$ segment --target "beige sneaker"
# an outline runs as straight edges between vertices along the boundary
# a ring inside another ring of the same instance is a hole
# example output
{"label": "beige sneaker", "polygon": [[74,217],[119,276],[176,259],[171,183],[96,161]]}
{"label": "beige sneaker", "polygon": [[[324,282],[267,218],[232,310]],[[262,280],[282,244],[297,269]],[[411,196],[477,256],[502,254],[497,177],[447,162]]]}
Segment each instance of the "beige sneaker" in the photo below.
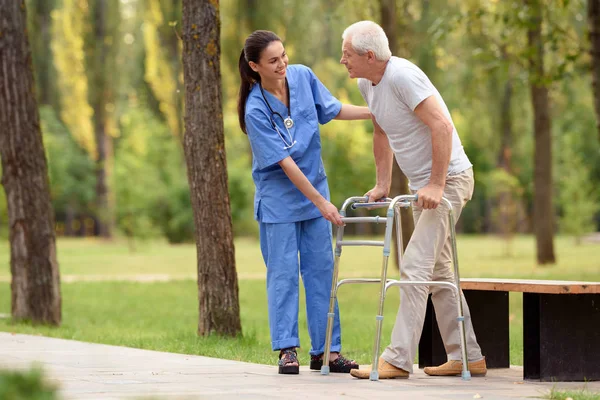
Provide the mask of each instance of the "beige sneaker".
{"label": "beige sneaker", "polygon": [[[434,376],[453,376],[462,374],[462,362],[458,360],[451,360],[441,365],[436,367],[425,367],[424,371],[427,375]],[[473,376],[485,376],[487,372],[485,357],[484,359],[474,362],[468,362],[468,369]]]}
{"label": "beige sneaker", "polygon": [[[378,367],[379,379],[396,379],[403,378],[405,379],[409,377],[409,372],[402,369],[398,368],[391,364],[387,362],[382,358],[379,358]],[[360,379],[368,379],[370,376],[371,369],[370,367],[366,369],[353,369],[349,372],[352,376]]]}

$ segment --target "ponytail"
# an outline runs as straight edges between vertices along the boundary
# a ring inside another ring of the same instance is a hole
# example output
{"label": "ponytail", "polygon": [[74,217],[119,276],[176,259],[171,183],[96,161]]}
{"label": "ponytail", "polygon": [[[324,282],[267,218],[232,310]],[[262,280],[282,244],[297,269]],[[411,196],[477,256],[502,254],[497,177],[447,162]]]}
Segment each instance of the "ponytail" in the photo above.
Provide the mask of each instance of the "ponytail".
{"label": "ponytail", "polygon": [[243,48],[239,59],[240,85],[238,104],[238,115],[240,127],[245,134],[247,134],[246,128],[245,117],[246,102],[252,87],[255,82],[260,82],[260,75],[251,68],[246,58],[244,49]]}
{"label": "ponytail", "polygon": [[246,102],[248,98],[253,85],[261,80],[259,73],[255,71],[250,67],[249,62],[251,61],[258,64],[263,50],[272,42],[281,40],[275,33],[263,30],[257,30],[250,35],[246,40],[239,59],[240,86],[238,102],[238,115],[240,127],[245,134],[247,134],[245,119]]}

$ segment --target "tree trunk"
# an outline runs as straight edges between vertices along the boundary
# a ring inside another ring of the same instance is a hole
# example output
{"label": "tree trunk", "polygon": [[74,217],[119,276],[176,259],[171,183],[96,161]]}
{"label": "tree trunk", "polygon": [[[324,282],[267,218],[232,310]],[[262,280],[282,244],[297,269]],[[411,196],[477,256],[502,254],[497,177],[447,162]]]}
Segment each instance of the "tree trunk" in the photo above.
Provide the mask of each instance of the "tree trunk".
{"label": "tree trunk", "polygon": [[[380,0],[380,7],[382,27],[386,33],[389,42],[389,46],[393,54],[396,54],[398,47],[396,0]],[[404,194],[410,194],[408,186],[408,180],[399,167],[395,159],[393,160],[392,181],[390,196],[392,197]],[[414,228],[414,223],[411,210],[407,208],[401,208],[401,230],[402,228],[403,249],[406,249]],[[394,248],[394,263],[399,270],[401,256],[397,247],[396,230],[394,230],[393,244]]]}
{"label": "tree trunk", "polygon": [[64,235],[68,237],[76,236],[75,233],[73,225],[76,218],[76,211],[74,205],[70,203],[68,203],[65,208],[65,226]]}
{"label": "tree trunk", "polygon": [[24,1],[0,0],[0,127],[0,152],[3,175],[1,180],[6,194],[8,208],[9,226],[12,304],[12,316],[16,319],[26,319],[38,323],[57,325],[61,324],[61,302],[59,268],[57,261],[53,213],[50,200],[48,172],[39,120],[39,115],[35,95],[31,53],[26,32],[26,13]]}
{"label": "tree trunk", "polygon": [[550,107],[548,89],[543,83],[544,71],[544,54],[542,38],[542,6],[538,0],[524,0],[531,13],[527,36],[531,54],[529,59],[530,85],[531,96],[534,115],[535,151],[534,160],[534,225],[537,247],[537,262],[542,265],[555,263],[553,239],[554,231],[554,218],[552,182],[552,160]]}
{"label": "tree trunk", "polygon": [[215,333],[232,336],[242,333],[239,311],[238,286],[235,264],[232,224],[228,188],[221,93],[219,4],[217,0],[183,0],[183,60],[186,97],[184,148],[187,166],[191,200],[194,216],[197,251],[199,310],[198,335]]}
{"label": "tree trunk", "polygon": [[96,197],[95,201],[99,235],[104,238],[111,238],[114,223],[108,182],[110,173],[110,163],[112,152],[112,138],[107,133],[106,125],[107,121],[107,106],[112,100],[112,94],[107,75],[114,72],[109,67],[110,52],[107,35],[107,0],[95,0],[94,5],[94,11],[92,15],[94,27],[93,59],[93,76],[91,82],[93,86],[93,91],[91,104],[94,110],[94,130],[97,153],[96,166]]}
{"label": "tree trunk", "polygon": [[511,174],[512,133],[512,121],[511,106],[513,90],[512,81],[509,75],[504,88],[504,93],[501,104],[500,116],[501,140],[500,150],[498,156],[498,166]]}
{"label": "tree trunk", "polygon": [[592,83],[593,89],[594,105],[596,116],[598,134],[598,138],[600,141],[600,0],[588,0],[588,22],[590,43],[591,69]]}

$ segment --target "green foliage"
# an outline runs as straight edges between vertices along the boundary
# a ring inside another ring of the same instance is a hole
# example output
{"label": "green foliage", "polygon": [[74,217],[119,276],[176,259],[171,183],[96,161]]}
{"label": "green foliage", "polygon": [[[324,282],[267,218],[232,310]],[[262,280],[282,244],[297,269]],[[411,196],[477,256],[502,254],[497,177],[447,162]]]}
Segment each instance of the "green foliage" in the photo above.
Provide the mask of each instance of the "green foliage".
{"label": "green foliage", "polygon": [[95,195],[95,169],[94,164],[87,153],[75,141],[69,131],[61,122],[51,107],[43,105],[40,109],[40,118],[44,141],[44,145],[47,154],[50,183],[51,200],[56,214],[60,216],[65,214],[68,206],[75,212],[80,213],[88,211]]}
{"label": "green foliage", "polygon": [[483,181],[486,192],[486,196],[493,204],[492,219],[494,226],[491,230],[499,232],[506,241],[505,256],[512,256],[511,245],[511,240],[517,231],[517,227],[522,217],[522,212],[521,199],[523,192],[519,180],[502,168],[497,168],[484,175]]}
{"label": "green foliage", "polygon": [[[59,218],[69,206],[80,213],[92,212],[95,179],[92,99],[104,94],[95,78],[106,72],[106,129],[115,139],[112,182],[117,226],[127,237],[144,239],[167,235],[171,242],[193,241],[194,226],[185,167],[181,149],[183,98],[181,48],[176,21],[181,21],[181,2],[109,0],[106,44],[111,50],[102,63],[93,63],[99,55],[93,41],[94,1],[64,0],[47,2],[27,0],[36,11],[28,14],[31,33],[40,31],[40,15],[52,8],[51,36],[52,57],[44,56],[42,36],[32,39],[33,61],[40,72],[49,61],[54,65],[49,77],[50,102],[55,109],[42,108],[41,115],[49,163],[53,206]],[[476,184],[474,198],[463,212],[459,226],[463,232],[499,232],[502,210],[497,209],[499,194],[489,188],[521,188],[519,213],[530,214],[533,206],[533,143],[529,86],[530,77],[551,85],[555,187],[557,196],[564,196],[564,182],[582,181],[597,188],[600,181],[600,146],[596,137],[586,49],[588,45],[584,0],[549,0],[543,11],[543,33],[546,72],[539,78],[531,74],[526,33],[532,11],[520,1],[432,0],[400,2],[397,6],[398,46],[394,53],[417,63],[430,77],[448,105],[467,154],[474,165]],[[339,61],[342,31],[350,24],[361,19],[380,20],[379,2],[361,0],[326,2],[310,0],[224,0],[220,1],[223,107],[231,207],[235,235],[256,235],[257,226],[253,217],[254,187],[250,173],[251,155],[247,140],[237,125],[236,105],[239,85],[238,59],[245,37],[254,29],[273,29],[284,41],[291,62],[309,65],[334,96],[347,103],[363,105],[365,101]],[[350,194],[363,193],[373,185],[375,177],[371,146],[371,123],[336,121],[322,127],[323,158],[330,184],[332,202],[337,205]],[[496,173],[500,148],[503,92],[507,81],[512,82],[510,170],[513,177],[508,183]],[[557,210],[570,223],[593,220],[592,210],[562,199]],[[563,134],[581,138],[570,145],[576,157],[566,158],[562,156]],[[0,235],[7,233],[6,201],[0,189]],[[560,229],[575,232],[563,222]],[[566,174],[576,174],[578,179],[566,179]]]}
{"label": "green foliage", "polygon": [[166,126],[146,108],[133,105],[121,119],[121,127],[122,137],[115,146],[115,178],[114,183],[117,202],[117,224],[127,236],[145,238],[155,236],[160,232],[172,243],[177,243],[193,240],[193,217],[189,197],[189,191],[182,156],[182,150],[179,142],[174,140]]}
{"label": "green foliage", "polygon": [[183,70],[180,62],[182,49],[182,45],[176,36],[174,27],[170,26],[171,21],[179,21],[181,11],[179,1],[170,4],[156,0],[150,0],[145,3],[143,33],[146,57],[145,64],[145,78],[159,104],[159,108],[172,134],[176,137],[183,137],[181,118],[184,93],[181,89],[183,82]]}
{"label": "green foliage", "polygon": [[89,85],[86,74],[84,37],[89,25],[87,19],[89,15],[89,10],[85,2],[74,0],[63,0],[60,8],[55,9],[52,13],[52,50],[58,79],[57,86],[61,94],[60,98],[62,107],[61,118],[77,142],[91,155],[95,157],[96,147],[92,121],[93,110],[89,104],[88,97]]}
{"label": "green foliage", "polygon": [[0,371],[0,399],[7,400],[53,400],[58,399],[57,388],[46,382],[41,369],[36,367],[26,371],[10,371],[6,370]]}
{"label": "green foliage", "polygon": [[575,236],[576,242],[580,243],[582,235],[594,231],[595,225],[593,220],[594,214],[600,210],[598,203],[598,190],[590,179],[590,168],[577,149],[578,134],[571,131],[566,131],[561,138],[560,167],[558,184],[559,188],[559,201],[563,211],[560,221],[561,231]]}
{"label": "green foliage", "polygon": [[[255,189],[251,174],[251,153],[249,143],[247,137],[239,128],[237,115],[233,113],[227,113],[224,117],[225,142],[227,158],[228,184],[229,189],[230,203],[234,234],[237,235],[249,235],[256,236],[258,233],[258,227],[254,217],[254,193]],[[233,107],[234,100],[230,99],[226,106]]]}
{"label": "green foliage", "polygon": [[231,211],[234,233],[236,236],[243,235],[257,235],[257,225],[254,219],[254,184],[251,178],[248,167],[248,156],[244,157],[239,157],[228,160],[228,181]]}

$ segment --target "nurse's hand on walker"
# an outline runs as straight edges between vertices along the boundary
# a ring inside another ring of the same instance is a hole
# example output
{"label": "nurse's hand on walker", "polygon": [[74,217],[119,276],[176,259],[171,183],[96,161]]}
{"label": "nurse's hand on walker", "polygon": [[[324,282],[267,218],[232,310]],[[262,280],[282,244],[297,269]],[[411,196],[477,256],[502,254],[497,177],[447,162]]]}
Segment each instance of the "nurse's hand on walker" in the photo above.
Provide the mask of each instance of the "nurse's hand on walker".
{"label": "nurse's hand on walker", "polygon": [[342,220],[337,208],[330,202],[323,197],[314,187],[290,156],[288,156],[278,163],[288,177],[301,192],[314,204],[315,204],[325,219],[339,226],[343,225]]}
{"label": "nurse's hand on walker", "polygon": [[321,197],[322,200],[318,201],[315,204],[325,219],[326,219],[336,225],[340,226],[344,225],[342,218],[337,208],[330,202],[325,199],[326,198]]}

